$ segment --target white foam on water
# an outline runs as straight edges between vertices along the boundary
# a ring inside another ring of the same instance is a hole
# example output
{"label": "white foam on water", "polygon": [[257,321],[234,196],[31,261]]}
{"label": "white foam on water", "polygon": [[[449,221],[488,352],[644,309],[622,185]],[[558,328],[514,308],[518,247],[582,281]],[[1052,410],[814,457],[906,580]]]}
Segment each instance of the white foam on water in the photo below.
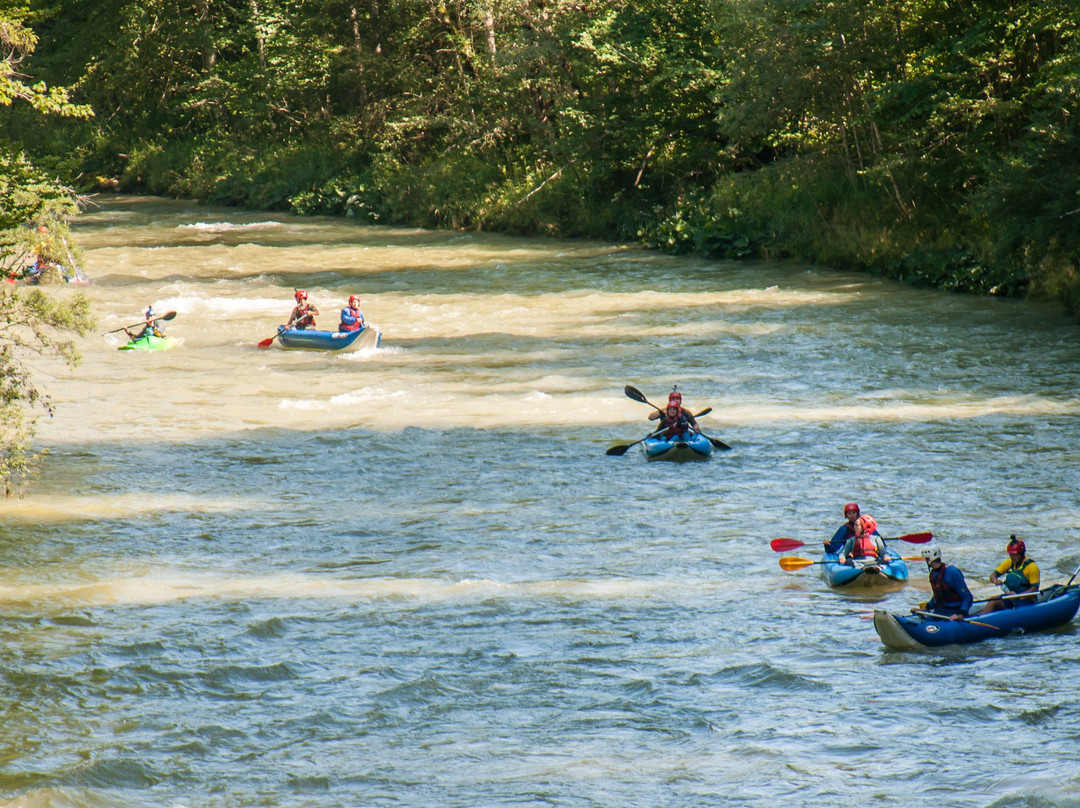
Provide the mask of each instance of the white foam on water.
{"label": "white foam on water", "polygon": [[298,574],[240,577],[231,577],[174,569],[150,569],[110,578],[57,582],[54,570],[51,583],[28,583],[15,580],[11,571],[0,577],[0,603],[29,603],[59,607],[117,605],[152,605],[198,598],[244,602],[256,599],[310,599],[360,601],[398,601],[422,604],[447,601],[467,603],[490,600],[536,600],[555,599],[588,602],[649,598],[681,600],[691,590],[699,593],[713,589],[713,585],[699,581],[674,580],[587,579],[522,582],[502,582],[486,579],[367,578],[346,580]]}
{"label": "white foam on water", "polygon": [[199,222],[192,224],[182,224],[177,226],[177,230],[192,230],[210,232],[222,232],[269,229],[283,227],[282,223],[275,221],[264,221],[248,223],[218,222]]}
{"label": "white foam on water", "polygon": [[165,512],[230,513],[261,508],[263,504],[254,500],[238,498],[210,498],[156,492],[151,498],[142,493],[75,495],[52,495],[30,494],[22,498],[0,499],[0,517],[9,522],[34,524],[97,520],[124,519]]}

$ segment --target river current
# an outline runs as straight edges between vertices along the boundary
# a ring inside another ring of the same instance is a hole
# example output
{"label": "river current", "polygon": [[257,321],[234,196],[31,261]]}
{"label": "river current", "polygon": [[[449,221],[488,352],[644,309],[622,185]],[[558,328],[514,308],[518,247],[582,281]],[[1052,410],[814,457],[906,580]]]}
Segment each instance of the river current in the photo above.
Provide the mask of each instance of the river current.
{"label": "river current", "polygon": [[[818,267],[680,259],[621,245],[369,226],[347,220],[218,209],[167,199],[103,197],[73,224],[91,283],[52,291],[89,296],[99,329],[77,343],[84,359],[76,369],[35,358],[35,374],[55,410],[38,424],[43,474],[24,498],[0,503],[0,799],[17,808],[276,806],[654,808],[911,806],[1073,808],[1080,805],[1080,645],[1076,627],[937,651],[896,652],[882,646],[867,615],[875,607],[901,612],[929,596],[923,564],[913,561],[907,587],[863,595],[828,589],[812,568],[785,573],[768,541],[791,536],[808,544],[794,555],[815,559],[852,499],[875,516],[885,537],[931,530],[946,559],[964,570],[977,598],[995,593],[987,578],[1013,532],[1025,539],[1048,584],[1066,580],[1080,563],[1080,339],[1055,306],[953,295]],[[619,458],[604,451],[645,435],[649,408],[622,394],[630,383],[659,403],[676,384],[706,432],[734,447],[701,464],[647,463],[635,447]],[[306,288],[328,329],[352,292],[384,335],[381,347],[344,355],[257,348],[289,316],[294,288]],[[101,333],[137,322],[147,305],[170,313],[171,351],[118,351],[124,335]]]}

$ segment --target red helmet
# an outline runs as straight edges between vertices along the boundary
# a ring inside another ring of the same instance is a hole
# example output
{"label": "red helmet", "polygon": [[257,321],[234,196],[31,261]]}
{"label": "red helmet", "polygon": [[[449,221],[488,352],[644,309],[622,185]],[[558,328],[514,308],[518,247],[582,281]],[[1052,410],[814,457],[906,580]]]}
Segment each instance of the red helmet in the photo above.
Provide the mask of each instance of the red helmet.
{"label": "red helmet", "polygon": [[356,295],[351,295],[348,299],[348,305],[354,308],[358,308],[360,301],[359,297]]}
{"label": "red helmet", "polygon": [[669,406],[673,405],[677,406],[681,406],[682,401],[682,397],[680,393],[676,392],[669,393],[668,402]]}
{"label": "red helmet", "polygon": [[854,512],[857,514],[861,513],[860,509],[857,503],[851,502],[844,505],[844,511],[845,517],[849,512]]}
{"label": "red helmet", "polygon": [[1010,541],[1007,547],[1007,553],[1011,555],[1014,554],[1019,554],[1023,555],[1026,554],[1026,545],[1024,541],[1016,538],[1015,534],[1010,536]]}
{"label": "red helmet", "polygon": [[295,289],[295,298],[297,302],[308,299],[308,294],[305,290],[299,289]]}
{"label": "red helmet", "polygon": [[867,514],[861,516],[856,520],[855,525],[856,534],[861,535],[865,533],[870,534],[874,533],[878,527],[875,519],[871,515]]}

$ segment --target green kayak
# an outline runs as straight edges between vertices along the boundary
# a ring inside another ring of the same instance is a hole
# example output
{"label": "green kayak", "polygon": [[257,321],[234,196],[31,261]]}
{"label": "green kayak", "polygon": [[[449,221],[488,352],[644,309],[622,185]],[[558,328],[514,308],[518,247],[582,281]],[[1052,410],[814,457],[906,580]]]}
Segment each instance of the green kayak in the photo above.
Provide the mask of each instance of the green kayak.
{"label": "green kayak", "polygon": [[167,337],[159,337],[152,334],[147,334],[136,339],[132,339],[125,345],[119,346],[118,350],[162,350],[170,348],[173,345]]}

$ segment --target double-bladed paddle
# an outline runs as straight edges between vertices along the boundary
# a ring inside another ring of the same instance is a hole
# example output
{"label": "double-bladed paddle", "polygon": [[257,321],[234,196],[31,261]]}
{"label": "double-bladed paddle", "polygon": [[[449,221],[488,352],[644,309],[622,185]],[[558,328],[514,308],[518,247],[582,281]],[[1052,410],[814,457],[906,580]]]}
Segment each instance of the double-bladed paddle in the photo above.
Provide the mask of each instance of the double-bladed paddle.
{"label": "double-bladed paddle", "polygon": [[1036,597],[1040,594],[1037,590],[1032,592],[1022,593],[1004,594],[989,598],[974,600],[973,603],[986,603],[997,600],[1011,600]]}
{"label": "double-bladed paddle", "polygon": [[[771,541],[770,545],[773,550],[777,552],[784,552],[806,546],[804,542],[790,538],[778,538]],[[930,542],[933,538],[933,534],[929,532],[908,534],[894,538],[883,538],[882,540],[886,542],[893,541],[903,541],[918,544],[922,544]]]}
{"label": "double-bladed paddle", "polygon": [[[664,430],[658,430],[630,444],[616,445],[609,448],[606,452],[607,455],[618,456],[624,455],[630,448],[643,442],[649,438],[660,434]],[[706,415],[712,411],[712,407],[708,407],[703,410],[695,414],[695,418],[699,418]]]}
{"label": "double-bladed paddle", "polygon": [[[796,571],[801,570],[813,565],[833,563],[839,563],[835,561],[812,561],[814,560],[798,557],[783,557],[779,559],[779,564],[782,569],[786,571]],[[905,561],[919,561],[924,560],[920,557],[899,557]]]}
{"label": "double-bladed paddle", "polygon": [[159,317],[155,317],[141,322],[104,332],[104,334],[109,334],[135,327],[142,325],[146,325],[161,320],[166,320],[166,321],[174,319],[177,314],[177,311],[171,311]]}
{"label": "double-bladed paddle", "polygon": [[[661,412],[665,410],[649,402],[642,392],[629,384],[624,387],[624,394],[630,398],[637,401],[648,405]],[[731,450],[730,446],[722,441],[700,433],[709,440],[713,447],[719,450]]]}

